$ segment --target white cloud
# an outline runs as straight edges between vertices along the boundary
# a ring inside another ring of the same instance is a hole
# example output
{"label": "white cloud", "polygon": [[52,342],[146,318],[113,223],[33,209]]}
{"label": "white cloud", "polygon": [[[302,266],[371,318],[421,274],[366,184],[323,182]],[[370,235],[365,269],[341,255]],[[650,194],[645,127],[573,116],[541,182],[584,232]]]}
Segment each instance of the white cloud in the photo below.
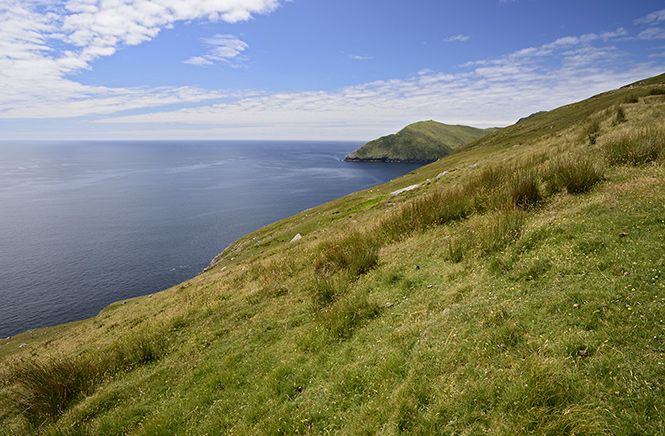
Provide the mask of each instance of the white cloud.
{"label": "white cloud", "polygon": [[457,34],[459,35],[452,36],[444,39],[444,42],[463,42],[468,40],[471,38],[467,35],[461,34]]}
{"label": "white cloud", "polygon": [[208,52],[202,56],[198,56],[192,57],[183,62],[189,64],[203,66],[212,65],[215,61],[219,61],[231,64],[236,66],[247,58],[240,55],[248,46],[248,44],[232,35],[216,35],[210,38],[204,38],[203,41],[209,48]]}
{"label": "white cloud", "polygon": [[[0,5],[0,106],[0,116],[5,118],[19,116],[36,117],[69,115],[76,116],[84,114],[83,107],[89,107],[90,113],[107,113],[140,105],[129,97],[123,105],[118,99],[107,105],[109,95],[151,95],[146,99],[154,104],[168,104],[177,101],[199,101],[214,97],[201,91],[184,93],[160,90],[109,89],[82,85],[65,77],[78,71],[89,68],[90,62],[101,57],[112,55],[120,46],[139,44],[156,36],[161,29],[169,27],[179,21],[200,19],[223,20],[231,23],[248,19],[255,14],[269,13],[279,5],[279,0],[71,0],[59,3],[48,0],[4,0]],[[192,57],[187,62],[200,65],[206,61],[236,59],[247,46],[242,40],[226,35],[219,35],[207,41],[212,47],[206,56]]]}
{"label": "white cloud", "polygon": [[661,28],[652,27],[643,31],[638,34],[638,39],[646,40],[665,39],[665,29]]}
{"label": "white cloud", "polygon": [[358,55],[349,56],[354,60],[369,60],[374,59],[370,56],[364,56]]}
{"label": "white cloud", "polygon": [[194,56],[196,57],[192,57],[182,62],[184,63],[198,66],[202,66],[213,65],[213,62],[205,58],[206,57]]}
{"label": "white cloud", "polygon": [[665,9],[661,9],[650,14],[644,17],[638,19],[633,22],[636,24],[650,24],[665,21]]}

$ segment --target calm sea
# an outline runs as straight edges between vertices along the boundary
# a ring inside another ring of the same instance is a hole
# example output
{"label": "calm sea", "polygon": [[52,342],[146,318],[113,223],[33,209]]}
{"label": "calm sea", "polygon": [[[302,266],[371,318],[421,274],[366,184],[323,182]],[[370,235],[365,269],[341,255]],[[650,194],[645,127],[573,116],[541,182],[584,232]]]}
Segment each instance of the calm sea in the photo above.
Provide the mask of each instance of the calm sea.
{"label": "calm sea", "polygon": [[345,163],[342,158],[362,144],[350,142],[183,141],[128,141],[124,142],[0,142],[0,338],[36,328],[53,325],[93,316],[112,302],[165,289],[199,274],[216,254],[238,238],[267,224],[355,191],[385,182],[415,169],[417,165]]}

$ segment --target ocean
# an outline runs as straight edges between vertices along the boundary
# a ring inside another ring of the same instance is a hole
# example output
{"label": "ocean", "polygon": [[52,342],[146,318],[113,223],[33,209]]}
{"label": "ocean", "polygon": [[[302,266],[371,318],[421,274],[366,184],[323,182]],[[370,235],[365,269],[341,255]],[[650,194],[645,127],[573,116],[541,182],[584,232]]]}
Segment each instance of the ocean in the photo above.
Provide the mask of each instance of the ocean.
{"label": "ocean", "polygon": [[418,165],[396,164],[347,163],[342,158],[363,144],[353,142],[298,141],[56,141],[50,142],[0,142],[0,338],[25,331],[91,317],[112,302],[161,291],[201,273],[217,253],[242,236],[273,222],[334,199],[387,181],[416,169]]}

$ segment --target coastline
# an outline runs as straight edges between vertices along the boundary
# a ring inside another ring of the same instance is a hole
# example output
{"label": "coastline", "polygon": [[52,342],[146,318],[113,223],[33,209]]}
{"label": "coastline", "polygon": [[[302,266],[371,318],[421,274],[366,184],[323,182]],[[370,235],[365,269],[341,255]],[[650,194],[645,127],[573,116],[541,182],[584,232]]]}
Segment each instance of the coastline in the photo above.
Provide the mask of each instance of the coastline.
{"label": "coastline", "polygon": [[432,163],[437,161],[439,159],[431,160],[410,160],[396,159],[384,157],[380,158],[360,158],[347,156],[344,160],[346,162],[374,163],[392,163],[415,164],[420,164],[424,165]]}

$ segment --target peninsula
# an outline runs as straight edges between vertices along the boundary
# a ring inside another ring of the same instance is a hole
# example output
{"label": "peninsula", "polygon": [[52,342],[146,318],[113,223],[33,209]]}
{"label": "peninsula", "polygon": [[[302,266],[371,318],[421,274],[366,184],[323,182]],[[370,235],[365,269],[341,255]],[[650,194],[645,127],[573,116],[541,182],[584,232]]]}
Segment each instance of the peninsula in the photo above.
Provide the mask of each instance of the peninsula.
{"label": "peninsula", "polygon": [[405,127],[397,133],[381,137],[367,143],[347,156],[344,161],[353,162],[386,162],[409,163],[431,163],[452,152],[461,146],[497,130],[497,128],[482,129],[461,125],[448,125],[434,120],[415,122]]}

